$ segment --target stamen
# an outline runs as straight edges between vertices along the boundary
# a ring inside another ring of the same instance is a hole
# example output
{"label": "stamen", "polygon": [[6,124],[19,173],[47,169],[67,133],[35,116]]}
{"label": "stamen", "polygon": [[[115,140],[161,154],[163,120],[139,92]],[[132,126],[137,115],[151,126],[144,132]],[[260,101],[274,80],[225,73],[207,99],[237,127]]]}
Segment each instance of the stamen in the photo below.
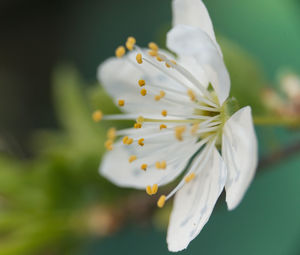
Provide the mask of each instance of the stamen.
{"label": "stamen", "polygon": [[136,114],[113,114],[109,115],[104,115],[102,119],[105,120],[134,120],[138,117],[137,116]]}
{"label": "stamen", "polygon": [[126,51],[124,46],[120,46],[115,50],[115,54],[117,58],[120,58],[124,56],[122,55],[124,55]]}
{"label": "stamen", "polygon": [[170,64],[166,62],[165,64],[167,68],[170,68],[172,66]]}
{"label": "stamen", "polygon": [[133,139],[128,137],[129,136],[125,136],[125,138],[124,136],[122,142],[123,140],[123,144],[128,145],[129,145],[133,143]]}
{"label": "stamen", "polygon": [[187,183],[194,179],[196,177],[195,173],[191,173],[185,177],[185,182]]}
{"label": "stamen", "polygon": [[129,138],[126,143],[128,145],[129,145],[133,143],[133,139],[131,138]]}
{"label": "stamen", "polygon": [[144,138],[142,138],[138,140],[138,144],[141,146],[144,146]]}
{"label": "stamen", "polygon": [[162,161],[161,161],[160,165],[161,169],[166,169],[167,164],[165,160],[164,160]]}
{"label": "stamen", "polygon": [[155,183],[152,187],[152,195],[156,194],[158,190],[158,185],[156,184]]}
{"label": "stamen", "polygon": [[196,134],[197,131],[199,127],[199,123],[196,123],[192,125],[190,132],[192,135]]}
{"label": "stamen", "polygon": [[136,42],[136,39],[133,37],[128,37],[128,38],[125,44],[128,50],[132,51]]}
{"label": "stamen", "polygon": [[137,123],[139,121],[143,121],[140,123],[147,122],[159,122],[176,123],[189,123],[187,124],[200,123],[203,119],[205,120],[212,117],[206,116],[197,116],[198,119],[156,119],[140,117],[137,119]]}
{"label": "stamen", "polygon": [[155,167],[158,169],[166,169],[167,164],[165,160],[164,160],[160,162],[158,160],[155,164]]}
{"label": "stamen", "polygon": [[152,191],[151,186],[148,185],[146,188],[146,193],[151,196],[152,195]]}
{"label": "stamen", "polygon": [[129,138],[130,137],[126,136],[124,138],[123,136],[122,142],[123,140],[123,144],[127,144],[127,142]]}
{"label": "stamen", "polygon": [[114,128],[110,128],[107,133],[107,135],[108,139],[113,140],[115,140],[116,136],[116,129]]}
{"label": "stamen", "polygon": [[106,144],[104,144],[107,150],[112,150],[113,148],[113,140],[109,139],[104,143]]}
{"label": "stamen", "polygon": [[161,90],[159,96],[160,94],[161,99],[162,98],[164,97],[166,93],[162,90]]}
{"label": "stamen", "polygon": [[142,64],[143,62],[142,58],[142,54],[140,53],[139,52],[136,56],[136,60],[138,64]]}
{"label": "stamen", "polygon": [[151,51],[148,51],[148,54],[153,57],[157,56],[158,52],[153,50],[149,50]]}
{"label": "stamen", "polygon": [[142,127],[141,123],[135,123],[134,126],[135,129],[138,129]]}
{"label": "stamen", "polygon": [[133,155],[130,156],[128,161],[130,162],[128,163],[131,163],[137,159],[137,156]]}
{"label": "stamen", "polygon": [[157,61],[162,62],[164,60],[159,56],[156,57]]}
{"label": "stamen", "polygon": [[168,127],[164,124],[161,124],[160,126],[160,130],[167,128]]}
{"label": "stamen", "polygon": [[177,140],[181,141],[183,140],[182,135],[186,129],[186,128],[185,126],[181,126],[179,127],[175,127],[175,136],[177,139]]}
{"label": "stamen", "polygon": [[191,101],[195,101],[196,100],[196,96],[193,90],[189,89],[187,92],[188,96],[190,97]]}
{"label": "stamen", "polygon": [[156,43],[152,42],[151,41],[148,45],[149,49],[153,50],[154,51],[158,51],[159,49],[159,48]]}
{"label": "stamen", "polygon": [[142,164],[141,167],[142,170],[145,171],[147,170],[148,165],[146,164]]}
{"label": "stamen", "polygon": [[154,101],[158,101],[162,98],[161,97],[160,95],[155,95],[154,99],[156,100]]}
{"label": "stamen", "polygon": [[155,164],[155,166],[157,169],[161,169],[161,165],[159,161],[158,160]]}
{"label": "stamen", "polygon": [[125,100],[120,99],[119,101],[118,99],[118,104],[121,108],[122,107],[125,105]]}
{"label": "stamen", "polygon": [[145,84],[145,80],[142,80],[142,79],[138,81],[138,83],[140,87],[145,86],[146,82]]}
{"label": "stamen", "polygon": [[185,131],[186,130],[186,126],[179,126],[175,127],[175,137],[180,141],[184,140],[183,139],[182,135]]}
{"label": "stamen", "polygon": [[157,205],[160,209],[161,208],[164,206],[166,200],[166,196],[165,195],[161,195],[163,196],[160,196],[159,200],[157,201]]}
{"label": "stamen", "polygon": [[141,125],[144,121],[145,120],[143,116],[139,116],[136,120],[138,124],[139,122]]}
{"label": "stamen", "polygon": [[143,88],[140,92],[142,96],[145,96],[147,94],[147,90]]}
{"label": "stamen", "polygon": [[164,110],[161,112],[162,116],[166,117],[167,116],[167,112],[168,111]]}
{"label": "stamen", "polygon": [[103,115],[103,114],[100,110],[96,110],[93,114],[92,117],[94,121],[94,122],[98,122],[102,119]]}

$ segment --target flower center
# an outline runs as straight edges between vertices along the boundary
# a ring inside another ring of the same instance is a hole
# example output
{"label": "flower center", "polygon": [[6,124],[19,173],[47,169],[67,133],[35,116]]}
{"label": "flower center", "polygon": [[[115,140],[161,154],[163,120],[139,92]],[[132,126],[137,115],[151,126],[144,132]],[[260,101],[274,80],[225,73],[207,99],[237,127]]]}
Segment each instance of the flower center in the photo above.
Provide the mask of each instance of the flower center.
{"label": "flower center", "polygon": [[[129,37],[125,45],[129,51],[135,51],[135,58],[134,60],[128,56],[124,58],[131,65],[147,73],[148,67],[154,68],[156,72],[158,71],[171,82],[167,87],[164,83],[157,84],[155,80],[151,80],[151,75],[141,77],[137,82],[137,88],[140,87],[140,96],[146,97],[153,96],[153,103],[163,107],[154,116],[148,115],[141,116],[133,114],[111,115],[102,116],[99,111],[93,115],[95,121],[102,119],[130,119],[135,120],[134,129],[141,129],[145,125],[153,127],[157,126],[157,130],[152,134],[142,137],[135,136],[129,137],[128,131],[109,131],[108,140],[105,145],[108,150],[112,150],[114,141],[117,136],[124,136],[122,141],[125,146],[131,146],[136,143],[141,148],[147,147],[149,141],[149,137],[159,137],[163,134],[173,132],[176,139],[180,142],[190,141],[196,144],[195,149],[188,157],[195,155],[201,150],[201,155],[197,156],[197,161],[204,163],[215,146],[220,146],[222,137],[222,129],[227,118],[226,113],[226,102],[221,107],[218,98],[213,89],[207,88],[190,72],[178,63],[161,51],[155,43],[149,43],[149,51],[143,50],[136,45],[136,41],[133,37]],[[163,195],[158,201],[158,206],[163,207],[164,203],[179,189],[185,184],[193,180],[197,175],[201,168],[198,163],[186,171],[185,176],[173,190],[167,196]],[[147,172],[150,167],[160,170],[168,171],[172,174],[171,170],[167,166],[177,158],[171,158],[172,152],[167,152],[170,158],[148,163],[142,162],[140,169]],[[152,195],[156,194],[159,186],[164,182],[160,181],[161,182],[149,184],[146,189],[147,194]],[[116,57],[122,58],[126,52],[125,46],[119,46],[116,51]],[[126,108],[127,103],[122,97],[118,101],[118,106]],[[138,155],[132,155],[128,159],[129,163],[133,163],[140,158]],[[167,105],[170,108],[163,108]],[[169,85],[174,83],[174,87]]]}

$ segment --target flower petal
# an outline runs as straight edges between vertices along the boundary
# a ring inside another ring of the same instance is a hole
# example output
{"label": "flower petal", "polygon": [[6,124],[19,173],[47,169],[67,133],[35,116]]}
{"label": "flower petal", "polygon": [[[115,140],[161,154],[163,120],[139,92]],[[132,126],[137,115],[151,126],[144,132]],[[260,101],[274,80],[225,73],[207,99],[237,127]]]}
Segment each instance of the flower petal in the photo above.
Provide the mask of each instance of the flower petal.
{"label": "flower petal", "polygon": [[208,220],[211,214],[215,204],[224,187],[226,180],[226,167],[218,151],[214,148],[206,165],[196,178],[189,183],[185,184],[181,190],[176,193],[173,210],[170,219],[167,237],[168,247],[170,251],[176,252],[185,249],[188,245],[200,232]]}
{"label": "flower petal", "polygon": [[202,29],[188,26],[184,25],[178,25],[170,30],[167,35],[167,45],[169,49],[177,53],[180,57],[184,59],[189,58],[194,58],[194,62],[198,65],[204,70],[208,80],[212,85],[216,92],[218,96],[221,105],[226,100],[229,94],[230,88],[230,78],[222,57],[219,53],[215,45],[208,35]]}
{"label": "flower petal", "polygon": [[[115,143],[113,150],[106,153],[102,161],[100,168],[100,173],[105,177],[115,184],[122,187],[132,187],[142,189],[149,185],[157,184],[162,185],[171,181],[177,177],[184,169],[195,151],[195,147],[196,139],[187,139],[181,142],[175,139],[173,132],[170,137],[158,136],[155,141],[147,143],[147,139],[143,148],[135,143],[131,145],[125,145],[120,142]],[[155,162],[164,160],[168,163],[166,169],[161,170],[155,169]],[[128,160],[131,155],[137,156],[137,159],[130,164]],[[141,170],[141,165],[146,163],[148,166],[146,171]]]}
{"label": "flower petal", "polygon": [[[138,113],[139,115],[146,114],[159,114],[164,109],[169,112],[173,110],[180,114],[191,114],[193,109],[185,109],[180,103],[176,104],[168,102],[165,100],[161,100],[157,103],[154,99],[157,90],[151,88],[151,85],[155,85],[164,88],[171,88],[180,92],[182,92],[182,86],[177,82],[173,80],[164,73],[158,70],[146,62],[140,65],[136,63],[135,57],[136,53],[131,52],[121,58],[110,58],[100,65],[98,69],[98,78],[100,82],[105,88],[107,92],[111,95],[116,103],[121,99],[125,100],[125,104],[122,110],[133,113]],[[140,79],[146,80],[146,86],[144,87],[147,91],[147,95],[143,97],[140,93],[142,88],[137,84]],[[162,65],[163,70],[168,69],[162,63],[158,63]],[[177,97],[173,95],[173,101],[176,101]],[[184,100],[189,103],[188,97]],[[178,96],[178,101],[183,99]],[[166,70],[167,73],[170,70]]]}
{"label": "flower petal", "polygon": [[222,155],[227,166],[228,170],[228,177],[225,188],[226,190],[226,200],[229,210],[234,209],[239,204],[252,180],[257,166],[258,156],[257,138],[256,137],[251,114],[251,109],[249,106],[241,109],[233,115],[231,117],[226,123],[224,127],[224,130],[222,146]]}
{"label": "flower petal", "polygon": [[207,9],[204,4],[201,0],[173,0],[172,4],[173,16],[173,26],[181,24],[200,28],[209,35],[211,39],[216,45],[221,55],[222,55],[218,44],[215,35],[212,23]]}

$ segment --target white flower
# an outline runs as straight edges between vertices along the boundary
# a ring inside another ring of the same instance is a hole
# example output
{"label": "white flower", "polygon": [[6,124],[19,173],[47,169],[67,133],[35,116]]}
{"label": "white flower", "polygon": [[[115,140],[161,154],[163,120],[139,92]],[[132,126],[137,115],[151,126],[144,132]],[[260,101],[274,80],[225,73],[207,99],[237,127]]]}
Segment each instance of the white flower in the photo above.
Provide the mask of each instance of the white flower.
{"label": "white flower", "polygon": [[[219,45],[216,41],[211,21],[205,6],[200,0],[173,0],[173,27],[167,35],[167,47],[178,55],[176,62],[171,54],[158,48],[153,42],[149,44],[150,52],[135,45],[135,39],[130,37],[125,45],[131,51],[125,55],[125,47],[119,47],[116,52],[117,58],[108,59],[99,67],[98,76],[101,83],[127,114],[103,116],[104,119],[138,119],[135,128],[116,131],[110,130],[106,146],[110,151],[104,156],[100,169],[101,174],[117,185],[124,187],[132,187],[146,190],[149,195],[154,195],[159,187],[172,181],[182,173],[183,177],[175,188],[167,195],[162,195],[157,202],[160,208],[169,198],[175,195],[174,207],[171,215],[167,237],[169,251],[179,251],[186,248],[191,240],[197,236],[211,215],[214,206],[224,187],[226,191],[226,200],[229,210],[234,209],[240,202],[254,175],[257,164],[257,143],[252,120],[250,107],[244,107],[230,116],[227,101],[230,89],[230,80]],[[94,117],[98,120],[103,118],[99,111]],[[125,137],[113,144],[115,136]]]}

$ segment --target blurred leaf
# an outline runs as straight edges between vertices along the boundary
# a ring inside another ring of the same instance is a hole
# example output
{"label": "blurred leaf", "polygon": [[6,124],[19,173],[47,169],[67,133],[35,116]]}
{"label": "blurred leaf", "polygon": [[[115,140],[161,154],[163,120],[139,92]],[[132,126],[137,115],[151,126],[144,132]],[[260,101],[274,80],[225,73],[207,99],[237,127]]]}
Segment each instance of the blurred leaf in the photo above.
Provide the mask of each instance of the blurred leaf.
{"label": "blurred leaf", "polygon": [[221,46],[224,56],[225,62],[229,72],[231,80],[231,95],[236,98],[240,106],[243,107],[249,105],[252,107],[253,115],[257,114],[261,115],[265,110],[260,96],[262,88],[266,86],[267,83],[259,63],[251,56],[234,43],[222,37],[218,39]]}

